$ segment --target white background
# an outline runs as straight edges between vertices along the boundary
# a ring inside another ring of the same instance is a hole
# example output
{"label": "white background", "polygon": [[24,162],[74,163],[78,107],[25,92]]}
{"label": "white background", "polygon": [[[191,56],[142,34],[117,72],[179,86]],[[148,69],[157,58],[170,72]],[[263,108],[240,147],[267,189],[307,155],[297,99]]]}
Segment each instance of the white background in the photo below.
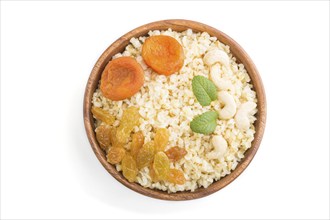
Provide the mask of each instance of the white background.
{"label": "white background", "polygon": [[[329,218],[329,2],[138,2],[39,2],[6,2],[1,2],[1,218],[80,218],[204,218]],[[266,131],[259,151],[247,170],[236,180],[221,191],[199,200],[183,202],[160,201],[143,196],[127,189],[106,172],[92,152],[84,130],[82,110],[84,90],[91,69],[102,52],[115,40],[135,27],[154,21],[168,18],[183,18],[203,22],[223,31],[236,40],[250,55],[259,69],[266,90],[268,105],[268,113]]]}

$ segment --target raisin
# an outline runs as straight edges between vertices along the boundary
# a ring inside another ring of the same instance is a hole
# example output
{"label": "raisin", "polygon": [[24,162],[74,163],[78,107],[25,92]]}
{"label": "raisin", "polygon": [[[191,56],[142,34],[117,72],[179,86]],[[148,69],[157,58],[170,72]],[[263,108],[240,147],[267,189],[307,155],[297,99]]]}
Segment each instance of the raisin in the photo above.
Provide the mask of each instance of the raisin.
{"label": "raisin", "polygon": [[170,162],[167,156],[164,152],[159,152],[155,154],[153,166],[156,176],[161,180],[166,180],[170,169]]}
{"label": "raisin", "polygon": [[96,138],[99,143],[100,147],[104,150],[106,150],[110,147],[111,141],[111,127],[108,125],[100,125],[100,126],[96,128],[95,133],[96,131]]}
{"label": "raisin", "polygon": [[93,106],[91,110],[92,113],[94,118],[95,118],[109,125],[112,125],[114,123],[115,119],[115,117],[114,116],[109,114],[107,111],[102,109],[98,107]]}
{"label": "raisin", "polygon": [[137,107],[132,106],[123,111],[123,115],[121,120],[120,125],[117,130],[117,134],[116,135],[119,142],[125,144],[127,143],[131,133],[134,127],[139,125],[139,120],[141,116],[140,115]]}
{"label": "raisin", "polygon": [[130,182],[134,182],[136,179],[138,172],[137,166],[135,161],[133,157],[131,155],[127,154],[123,158],[121,166],[122,165],[123,176]]}
{"label": "raisin", "polygon": [[154,139],[155,143],[155,152],[164,151],[166,146],[167,146],[169,139],[169,133],[167,129],[163,128],[158,128],[160,129],[157,129]]}
{"label": "raisin", "polygon": [[154,143],[152,142],[146,142],[139,151],[136,158],[137,165],[138,169],[141,169],[151,164],[152,161],[154,157]]}
{"label": "raisin", "polygon": [[171,148],[166,151],[165,152],[168,157],[171,160],[169,161],[175,162],[183,158],[187,153],[187,152],[184,148],[176,147],[178,146]]}
{"label": "raisin", "polygon": [[149,174],[151,178],[152,181],[155,182],[159,182],[159,180],[155,172],[153,167],[153,163],[151,163],[149,167]]}
{"label": "raisin", "polygon": [[183,172],[177,169],[170,169],[169,172],[167,179],[170,183],[181,185],[185,183],[186,181],[186,180],[184,176]]}
{"label": "raisin", "polygon": [[111,147],[108,152],[107,155],[107,161],[111,164],[115,164],[120,163],[125,155],[126,152],[124,148],[120,147]]}
{"label": "raisin", "polygon": [[138,153],[138,152],[143,145],[144,143],[144,136],[142,132],[143,131],[138,131],[138,132],[133,134],[132,137],[131,149],[130,152],[134,159],[135,158],[136,160],[136,157]]}
{"label": "raisin", "polygon": [[112,127],[110,133],[110,138],[111,146],[114,147],[123,147],[123,143],[122,145],[118,140],[117,135],[117,129],[114,127]]}

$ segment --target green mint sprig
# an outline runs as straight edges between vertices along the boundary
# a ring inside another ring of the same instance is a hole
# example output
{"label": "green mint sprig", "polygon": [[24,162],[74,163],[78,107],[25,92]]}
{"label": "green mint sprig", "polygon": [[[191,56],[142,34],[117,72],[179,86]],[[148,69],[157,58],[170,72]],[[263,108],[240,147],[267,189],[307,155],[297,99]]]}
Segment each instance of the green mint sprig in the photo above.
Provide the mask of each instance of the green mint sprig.
{"label": "green mint sprig", "polygon": [[217,99],[217,91],[216,87],[212,81],[203,76],[194,76],[193,80],[192,81],[192,89],[194,94],[198,101],[202,106],[206,106],[210,105],[211,102]]}
{"label": "green mint sprig", "polygon": [[190,128],[191,128],[193,132],[203,134],[209,134],[213,133],[216,127],[217,123],[218,113],[214,111],[208,111],[194,118],[190,123]]}

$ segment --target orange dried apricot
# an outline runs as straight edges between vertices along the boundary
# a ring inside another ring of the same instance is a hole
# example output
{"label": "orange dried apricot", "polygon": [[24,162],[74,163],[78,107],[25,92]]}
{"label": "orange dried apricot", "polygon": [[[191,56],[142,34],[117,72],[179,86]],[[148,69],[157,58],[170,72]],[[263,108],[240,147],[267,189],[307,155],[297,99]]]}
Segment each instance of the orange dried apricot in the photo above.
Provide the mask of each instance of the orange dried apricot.
{"label": "orange dried apricot", "polygon": [[158,35],[156,36],[152,36],[146,39],[143,45],[142,50],[142,56],[146,64],[152,68],[156,72],[159,74],[165,75],[167,76],[179,71],[182,67],[184,63],[184,53],[183,48],[179,42],[174,38],[169,36],[163,35]]}
{"label": "orange dried apricot", "polygon": [[109,125],[112,125],[114,123],[115,119],[115,117],[114,116],[109,114],[107,111],[102,109],[98,107],[93,106],[91,110],[92,113],[94,118],[95,118]]}
{"label": "orange dried apricot", "polygon": [[107,161],[111,164],[115,164],[120,163],[125,155],[126,152],[124,148],[120,147],[111,147],[108,152],[107,155]]}
{"label": "orange dried apricot", "polygon": [[136,179],[138,172],[137,166],[135,161],[131,155],[127,154],[123,158],[121,166],[122,165],[123,176],[130,182],[134,182]]}
{"label": "orange dried apricot", "polygon": [[183,158],[187,153],[187,151],[183,148],[181,148],[176,146],[171,148],[166,151],[165,152],[168,157],[171,160],[169,161],[175,162]]}
{"label": "orange dried apricot", "polygon": [[169,139],[169,135],[170,135],[167,129],[163,128],[158,128],[155,135],[154,139],[155,147],[155,152],[164,151],[166,146],[167,146]]}
{"label": "orange dried apricot", "polygon": [[135,133],[132,136],[132,140],[130,152],[132,156],[132,157],[136,159],[136,157],[138,153],[138,152],[143,145],[144,143],[144,136],[142,132],[143,131],[139,131]]}
{"label": "orange dried apricot", "polygon": [[154,143],[152,142],[146,142],[139,151],[136,158],[137,165],[138,169],[141,169],[149,165],[150,165],[153,160],[154,156]]}
{"label": "orange dried apricot", "polygon": [[155,172],[155,173],[159,180],[166,180],[170,169],[170,162],[167,156],[164,152],[157,152],[154,157],[153,168]]}
{"label": "orange dried apricot", "polygon": [[96,138],[100,146],[103,150],[107,150],[110,146],[111,144],[111,127],[108,125],[100,125],[100,126],[96,128],[95,133],[96,131]]}
{"label": "orange dried apricot", "polygon": [[100,88],[102,93],[105,97],[114,101],[123,100],[132,96],[139,91],[142,86],[144,82],[144,72],[141,66],[134,58],[130,57],[120,57],[115,59],[114,59],[107,64],[102,74]]}
{"label": "orange dried apricot", "polygon": [[180,185],[184,184],[186,181],[185,177],[184,176],[183,172],[177,169],[170,169],[169,172],[167,179],[170,183],[172,183]]}

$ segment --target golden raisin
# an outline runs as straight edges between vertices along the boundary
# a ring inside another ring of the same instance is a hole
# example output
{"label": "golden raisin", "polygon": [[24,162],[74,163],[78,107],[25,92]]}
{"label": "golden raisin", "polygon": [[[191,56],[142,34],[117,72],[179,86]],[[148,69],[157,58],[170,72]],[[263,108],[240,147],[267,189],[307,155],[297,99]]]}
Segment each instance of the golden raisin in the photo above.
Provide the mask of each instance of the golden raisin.
{"label": "golden raisin", "polygon": [[149,174],[151,178],[152,181],[154,182],[158,182],[159,180],[155,172],[153,167],[153,163],[151,163],[149,167]]}
{"label": "golden raisin", "polygon": [[137,165],[138,169],[141,169],[149,165],[150,165],[153,160],[154,156],[154,143],[152,142],[146,142],[139,151],[136,158]]}
{"label": "golden raisin", "polygon": [[96,138],[99,143],[100,147],[104,150],[106,150],[110,147],[111,141],[111,127],[108,125],[100,125],[100,126],[96,128],[95,133],[96,131]]}
{"label": "golden raisin", "polygon": [[98,107],[93,106],[91,110],[92,113],[94,118],[95,118],[109,125],[112,125],[114,123],[115,119],[115,117],[114,116],[109,114],[107,111],[102,109]]}
{"label": "golden raisin", "polygon": [[155,145],[155,152],[164,151],[166,146],[167,146],[169,139],[169,133],[167,129],[165,128],[161,128],[157,129],[154,139]]}
{"label": "golden raisin", "polygon": [[130,152],[134,159],[135,158],[136,160],[136,157],[138,153],[138,152],[143,145],[144,143],[144,136],[142,132],[143,131],[139,131],[137,132],[132,135],[132,139],[131,148]]}
{"label": "golden raisin", "polygon": [[131,155],[127,154],[126,154],[123,159],[122,162],[122,169],[124,177],[130,182],[134,182],[136,179],[138,172],[137,166],[135,161]]}
{"label": "golden raisin", "polygon": [[171,148],[166,151],[165,152],[168,157],[171,160],[169,161],[175,162],[183,158],[187,153],[187,152],[184,148],[176,147],[178,146]]}
{"label": "golden raisin", "polygon": [[110,133],[110,138],[111,146],[114,147],[123,147],[123,143],[122,145],[118,140],[117,135],[116,137],[117,133],[117,129],[114,127],[112,127]]}
{"label": "golden raisin", "polygon": [[177,169],[170,169],[169,172],[167,179],[170,183],[181,185],[185,183],[186,181],[186,180],[184,176],[183,172]]}
{"label": "golden raisin", "polygon": [[115,164],[120,163],[125,155],[126,152],[124,148],[120,147],[111,147],[108,152],[107,155],[107,161],[111,164]]}
{"label": "golden raisin", "polygon": [[156,176],[161,180],[166,180],[170,169],[170,162],[167,156],[164,152],[159,152],[155,154],[153,166]]}
{"label": "golden raisin", "polygon": [[123,115],[121,120],[120,125],[117,129],[117,133],[116,135],[119,142],[125,144],[127,143],[130,136],[130,134],[135,126],[138,126],[139,124],[140,115],[137,107],[132,106],[123,111]]}

